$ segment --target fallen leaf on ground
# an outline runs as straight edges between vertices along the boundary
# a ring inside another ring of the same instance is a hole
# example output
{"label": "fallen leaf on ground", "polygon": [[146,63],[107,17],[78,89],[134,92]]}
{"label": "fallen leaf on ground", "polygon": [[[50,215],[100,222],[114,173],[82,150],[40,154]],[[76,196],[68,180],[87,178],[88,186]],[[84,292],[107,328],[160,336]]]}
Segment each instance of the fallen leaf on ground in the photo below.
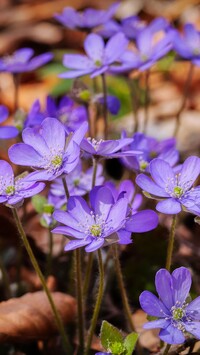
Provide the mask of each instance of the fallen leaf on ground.
{"label": "fallen leaf on ground", "polygon": [[146,348],[152,352],[157,352],[159,349],[160,345],[160,341],[158,335],[158,330],[153,329],[151,330],[147,330],[143,329],[143,325],[147,322],[147,316],[145,312],[140,309],[139,308],[132,316],[133,322],[135,329],[135,330],[139,335],[139,342],[142,347]]}
{"label": "fallen leaf on ground", "polygon": [[[22,297],[8,300],[0,303],[0,343],[11,341],[22,342],[35,339],[44,339],[58,332],[50,306],[46,294],[42,291],[32,293],[28,293]],[[67,324],[73,321],[76,315],[76,302],[74,298],[59,292],[54,292],[52,295],[56,306],[62,318],[64,324]]]}

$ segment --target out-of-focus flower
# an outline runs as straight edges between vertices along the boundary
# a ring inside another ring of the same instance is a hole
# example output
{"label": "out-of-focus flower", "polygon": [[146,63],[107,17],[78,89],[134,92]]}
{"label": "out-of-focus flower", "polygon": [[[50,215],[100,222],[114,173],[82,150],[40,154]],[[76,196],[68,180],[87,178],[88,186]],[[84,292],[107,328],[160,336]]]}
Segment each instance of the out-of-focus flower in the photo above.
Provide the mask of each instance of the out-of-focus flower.
{"label": "out-of-focus flower", "polygon": [[153,180],[149,177],[143,174],[139,174],[136,179],[136,182],[144,191],[149,193],[153,198],[162,200],[156,206],[157,211],[167,214],[178,214],[183,209],[195,214],[200,215],[200,186],[193,187],[194,181],[198,178],[200,171],[200,158],[192,156],[185,160],[178,173],[176,173],[168,163],[160,159],[155,159],[150,163],[149,168],[150,173]]}
{"label": "out-of-focus flower", "polygon": [[55,101],[51,96],[47,96],[46,103],[46,107],[42,110],[39,100],[36,100],[33,104],[30,110],[24,123],[24,127],[35,127],[41,124],[44,119],[48,117],[52,117],[56,118],[65,125],[68,130],[76,130],[83,122],[87,121],[87,113],[85,107],[82,105],[76,105],[74,101],[70,97],[64,96],[57,105]]}
{"label": "out-of-focus flower", "polygon": [[122,19],[120,23],[112,19],[102,25],[98,32],[101,35],[105,38],[109,38],[115,34],[119,32],[120,32],[124,33],[127,38],[131,40],[135,39],[140,31],[146,27],[146,26],[145,22],[141,20],[138,16],[129,16],[129,17]]}
{"label": "out-of-focus flower", "polygon": [[[19,132],[17,128],[12,126],[1,126],[0,129],[0,139],[6,139],[13,138],[17,136]],[[6,106],[0,105],[0,123],[4,122],[8,117],[8,110]]]}
{"label": "out-of-focus flower", "polygon": [[[154,158],[158,158],[167,161],[173,167],[178,161],[179,157],[179,153],[176,148],[176,140],[173,138],[165,139],[160,141],[150,136],[148,136],[142,133],[135,133],[133,136],[133,142],[129,145],[128,150],[140,150],[141,154],[134,157],[124,157],[122,160],[126,167],[137,172],[149,172],[149,164]],[[124,131],[121,137],[126,137],[126,132]]]}
{"label": "out-of-focus flower", "polygon": [[[107,95],[106,100],[107,108],[110,113],[114,115],[117,115],[120,109],[120,103],[119,99],[115,96],[111,95]],[[104,98],[103,94],[98,94],[94,97],[93,101],[99,102],[102,105],[104,105]]]}
{"label": "out-of-focus flower", "polygon": [[[118,61],[117,66],[115,63],[109,67],[109,72],[114,74],[115,73],[121,73],[129,71],[133,69],[138,69],[141,71],[148,69],[172,49],[172,43],[174,35],[173,31],[168,30],[168,25],[165,19],[159,19],[152,23],[139,32],[136,39],[136,46],[130,50],[124,51]],[[160,36],[161,29],[164,35]],[[160,39],[156,38],[159,37]]]}
{"label": "out-of-focus flower", "polygon": [[12,206],[16,206],[18,204],[22,204],[24,199],[32,196],[37,194],[43,190],[46,184],[39,182],[31,181],[31,182],[27,179],[29,175],[24,174],[20,175],[15,178],[14,177],[13,169],[9,163],[3,160],[0,160],[0,203],[4,203]]}
{"label": "out-of-focus flower", "polygon": [[66,27],[72,29],[78,28],[83,29],[91,29],[95,27],[103,24],[107,22],[115,13],[119,5],[119,3],[114,3],[106,10],[98,10],[91,8],[86,9],[82,12],[77,11],[73,8],[71,7],[67,7],[63,10],[62,14],[56,14],[54,17],[62,24]]}
{"label": "out-of-focus flower", "polygon": [[57,227],[51,232],[65,234],[70,240],[65,247],[66,251],[75,249],[81,247],[86,246],[85,249],[87,252],[91,252],[111,243],[117,242],[118,238],[117,232],[124,225],[126,217],[128,205],[128,201],[126,198],[122,197],[115,203],[112,193],[108,187],[94,187],[90,193],[90,203],[91,207],[89,207],[85,200],[81,197],[75,196],[69,198],[67,205],[67,212],[59,211],[55,211],[53,215],[56,220],[64,225],[64,226]]}
{"label": "out-of-focus flower", "polygon": [[50,61],[53,57],[53,53],[47,53],[34,57],[33,58],[34,52],[31,48],[24,48],[16,51],[11,55],[0,58],[0,71],[2,71],[9,72],[14,74],[32,71],[36,69]]}
{"label": "out-of-focus flower", "polygon": [[102,37],[96,34],[89,34],[86,38],[84,42],[84,48],[87,55],[77,54],[68,54],[64,55],[63,62],[64,66],[70,69],[68,72],[61,73],[58,77],[65,78],[76,78],[85,75],[90,74],[91,77],[94,77],[104,73],[108,70],[109,66],[115,62],[121,57],[128,45],[128,41],[123,33],[118,33],[109,39],[109,40],[105,46],[104,42]]}
{"label": "out-of-focus flower", "polygon": [[184,27],[184,34],[182,35],[176,30],[172,30],[174,35],[173,36],[173,48],[179,55],[181,57],[185,59],[189,60],[194,64],[198,66],[200,66],[200,32],[196,30],[194,26],[191,24],[186,24]]}
{"label": "out-of-focus flower", "polygon": [[156,289],[159,296],[159,299],[155,295],[148,291],[144,291],[140,296],[140,303],[143,310],[149,315],[158,318],[143,325],[145,329],[161,328],[159,335],[161,340],[169,344],[180,344],[185,342],[185,336],[186,332],[192,334],[195,338],[200,339],[200,297],[195,298],[192,302],[188,303],[187,298],[189,295],[191,284],[191,275],[189,270],[184,267],[181,267],[174,270],[171,275],[166,269],[161,269],[156,273],[155,282]]}
{"label": "out-of-focus flower", "polygon": [[12,162],[19,165],[23,165],[33,167],[39,169],[29,175],[29,179],[36,180],[52,180],[61,175],[70,173],[75,168],[79,161],[80,151],[80,144],[88,128],[88,124],[86,122],[81,125],[79,129],[67,136],[64,125],[55,118],[46,118],[38,128],[27,128],[22,132],[22,136],[24,143],[18,143],[12,146],[9,150],[9,156]]}

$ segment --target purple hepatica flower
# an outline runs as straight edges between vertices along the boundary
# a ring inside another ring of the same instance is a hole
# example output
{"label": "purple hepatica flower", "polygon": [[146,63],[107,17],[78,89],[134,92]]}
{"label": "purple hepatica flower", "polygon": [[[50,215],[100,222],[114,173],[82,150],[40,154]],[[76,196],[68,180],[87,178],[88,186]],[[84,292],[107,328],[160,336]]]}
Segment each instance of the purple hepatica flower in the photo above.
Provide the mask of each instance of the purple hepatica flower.
{"label": "purple hepatica flower", "polygon": [[173,39],[173,49],[183,58],[189,60],[194,64],[200,66],[200,32],[196,30],[194,26],[191,24],[186,24],[184,27],[184,33],[183,37],[177,30],[171,30],[174,34]]}
{"label": "purple hepatica flower", "polygon": [[86,9],[85,11],[81,12],[76,11],[73,7],[68,7],[64,9],[62,15],[56,14],[54,17],[62,24],[66,27],[72,29],[78,28],[85,29],[91,29],[102,24],[107,22],[115,13],[119,5],[119,3],[113,3],[108,10],[97,10],[90,8]]}
{"label": "purple hepatica flower", "polygon": [[34,51],[30,48],[24,48],[18,50],[11,55],[10,56],[6,56],[0,59],[0,71],[11,72],[9,73],[17,74],[19,73],[32,71],[52,60],[53,56],[53,54],[49,53],[47,53],[37,56],[33,58],[31,57],[34,55]]}
{"label": "purple hepatica flower", "polygon": [[127,210],[126,221],[123,227],[117,232],[119,239],[119,244],[128,244],[132,243],[131,236],[132,233],[140,233],[147,232],[156,228],[158,224],[158,216],[154,211],[150,210],[144,210],[137,213],[137,210],[141,204],[142,200],[142,196],[140,194],[136,194],[134,198],[135,189],[133,183],[129,180],[124,180],[119,186],[118,190],[111,182],[106,184],[110,189],[115,200],[116,201],[123,196],[127,198],[129,203],[129,207]]}
{"label": "purple hepatica flower", "polygon": [[118,60],[121,56],[127,47],[128,41],[123,33],[118,33],[109,39],[109,40],[105,46],[104,42],[102,37],[96,34],[91,34],[87,36],[84,42],[84,48],[87,55],[77,54],[68,54],[64,55],[63,63],[67,68],[72,69],[67,72],[60,74],[59,77],[64,78],[74,78],[89,74],[92,77],[94,77],[104,73],[108,70],[109,66]]}
{"label": "purple hepatica flower", "polygon": [[184,267],[176,268],[171,275],[166,269],[160,269],[156,274],[155,281],[156,289],[159,296],[158,299],[155,295],[148,291],[144,291],[140,296],[140,303],[143,310],[151,316],[159,318],[158,319],[147,323],[144,326],[145,329],[161,328],[159,335],[161,340],[169,344],[179,344],[184,343],[185,339],[184,334],[187,332],[193,335],[195,338],[200,339],[200,297],[198,297],[188,304],[187,299],[191,285],[191,275],[189,270]]}
{"label": "purple hepatica flower", "polygon": [[0,169],[1,173],[0,178],[0,203],[4,203],[13,206],[15,206],[20,203],[22,205],[24,198],[27,198],[37,194],[43,190],[46,184],[33,181],[31,182],[27,179],[29,175],[22,174],[14,179],[14,174],[11,165],[7,162],[3,160],[0,160]]}
{"label": "purple hepatica flower", "polygon": [[[90,191],[92,187],[92,182],[93,168],[90,168],[84,172],[82,170],[82,165],[80,161],[79,163],[74,170],[65,177],[67,184],[70,196],[82,196],[84,195]],[[51,193],[54,195],[58,196],[62,196],[66,199],[62,180],[58,178],[52,183],[51,188]],[[98,164],[97,167],[96,181],[96,185],[102,185],[104,181],[104,177],[102,176],[103,168],[101,164]]]}
{"label": "purple hepatica flower", "polygon": [[160,212],[167,214],[178,214],[182,209],[200,215],[200,186],[193,187],[193,184],[199,175],[200,171],[200,158],[192,156],[185,160],[181,168],[177,174],[168,163],[160,159],[154,159],[149,166],[150,173],[154,181],[149,177],[143,174],[138,175],[136,182],[144,191],[150,194],[154,198],[161,199],[161,201],[157,203],[156,209]]}
{"label": "purple hepatica flower", "polygon": [[[0,129],[0,139],[6,139],[13,138],[17,136],[19,132],[17,128],[12,126],[1,126]],[[8,110],[5,106],[1,105],[0,106],[0,123],[4,122],[8,117]]]}
{"label": "purple hepatica flower", "polygon": [[[141,133],[135,133],[133,136],[133,142],[129,145],[129,150],[139,150],[143,153],[135,157],[124,157],[122,160],[125,166],[134,171],[139,172],[149,172],[149,162],[155,158],[159,158],[166,161],[173,167],[178,161],[179,157],[179,152],[175,148],[176,144],[176,140],[173,138],[171,138],[160,141],[154,138]],[[123,132],[122,137],[126,137],[126,132]]]}
{"label": "purple hepatica flower", "polygon": [[34,127],[40,126],[45,117],[43,112],[42,111],[40,103],[38,99],[36,100],[35,100],[28,113],[26,118],[24,122],[24,128],[31,127],[33,128]]}
{"label": "purple hepatica flower", "polygon": [[30,174],[29,179],[38,180],[52,180],[61,175],[70,173],[79,162],[80,150],[79,146],[87,130],[88,126],[86,122],[81,125],[79,129],[67,137],[65,127],[56,118],[46,118],[39,128],[27,128],[22,132],[22,136],[24,143],[19,143],[12,146],[9,150],[9,156],[12,162],[19,165],[31,166],[39,170]]}
{"label": "purple hepatica flower", "polygon": [[[173,31],[168,31],[168,23],[163,19],[159,19],[153,23],[152,23],[144,29],[139,32],[136,39],[136,47],[131,50],[124,51],[118,61],[122,65],[111,65],[109,69],[109,73],[121,73],[129,71],[133,69],[138,69],[141,71],[148,69],[172,49],[172,42],[174,34]],[[154,41],[161,29],[163,33],[163,37],[159,40]]]}
{"label": "purple hepatica flower", "polygon": [[140,20],[141,19],[137,16],[132,16],[122,19],[121,23],[118,23],[118,22],[114,20],[110,20],[103,25],[97,32],[105,38],[109,38],[115,34],[119,32],[120,32],[124,33],[127,38],[132,40],[136,38],[139,32],[146,27],[146,26],[145,22]]}
{"label": "purple hepatica flower", "polygon": [[57,233],[61,233],[67,236],[71,239],[68,243],[65,248],[66,251],[75,249],[86,245],[85,251],[91,252],[100,248],[103,246],[117,242],[118,238],[117,232],[124,225],[126,217],[128,205],[128,200],[122,196],[117,202],[115,202],[110,189],[106,187],[96,187],[90,191],[90,201],[91,207],[89,207],[84,199],[78,196],[70,197],[67,204],[67,212],[59,211],[55,211],[53,217],[65,226],[56,227],[52,232]]}
{"label": "purple hepatica flower", "polygon": [[128,146],[132,141],[132,139],[126,138],[121,139],[117,140],[97,140],[93,138],[90,137],[82,140],[81,147],[85,152],[90,154],[98,158],[101,157],[108,158],[112,158],[121,157],[129,155],[134,155],[141,154],[141,151],[136,150],[129,151],[131,150],[125,150],[121,151],[124,147]]}
{"label": "purple hepatica flower", "polygon": [[115,201],[117,201],[117,200],[121,193],[123,193],[126,198],[128,199],[129,205],[131,207],[132,213],[133,215],[136,211],[137,213],[138,208],[141,206],[143,198],[141,194],[135,193],[135,187],[132,181],[130,180],[123,180],[119,185],[117,189],[114,184],[115,183],[110,182],[106,182],[105,185],[111,189]]}
{"label": "purple hepatica flower", "polygon": [[56,118],[65,125],[67,129],[73,131],[79,128],[80,124],[87,121],[87,113],[85,107],[76,105],[74,101],[70,98],[66,96],[63,97],[57,105],[55,101],[51,96],[47,96],[46,103],[46,107],[43,111],[41,108],[40,102],[37,100],[34,102],[28,115],[24,123],[24,127],[35,127],[41,124],[44,119],[48,117],[52,117]]}
{"label": "purple hepatica flower", "polygon": [[[107,105],[107,108],[111,114],[116,115],[117,115],[120,109],[120,100],[115,96],[111,95],[107,95],[106,101]],[[99,94],[95,96],[94,101],[96,101],[100,103],[102,106],[104,103],[104,98],[103,94]]]}

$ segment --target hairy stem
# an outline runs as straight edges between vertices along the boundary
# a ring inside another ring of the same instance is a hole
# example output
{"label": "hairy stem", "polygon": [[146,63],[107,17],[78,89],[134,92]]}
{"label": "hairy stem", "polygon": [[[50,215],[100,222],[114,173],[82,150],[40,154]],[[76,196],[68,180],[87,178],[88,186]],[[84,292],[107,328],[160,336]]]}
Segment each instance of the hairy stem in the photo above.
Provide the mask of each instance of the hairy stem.
{"label": "hairy stem", "polygon": [[58,312],[50,292],[46,284],[44,277],[42,273],[35,257],[32,251],[31,247],[27,238],[20,220],[18,214],[17,209],[13,208],[12,207],[12,211],[15,222],[19,233],[27,252],[29,256],[36,273],[38,276],[40,280],[47,297],[51,307],[55,320],[56,324],[62,338],[63,346],[67,355],[72,354],[72,350],[69,341],[65,332],[64,326],[60,315]]}
{"label": "hairy stem", "polygon": [[105,74],[103,74],[101,75],[102,79],[103,94],[104,98],[103,109],[104,127],[104,139],[107,139],[108,137],[108,118],[107,101],[107,92],[106,79]]}
{"label": "hairy stem", "polygon": [[88,355],[90,351],[93,335],[95,330],[98,317],[102,300],[104,287],[104,270],[102,258],[101,251],[102,250],[98,249],[98,255],[99,275],[99,286],[96,302],[90,327],[88,333],[86,348],[84,355]]}
{"label": "hairy stem", "polygon": [[135,330],[132,319],[132,313],[129,304],[124,283],[123,278],[121,267],[119,259],[118,250],[118,246],[119,245],[115,244],[113,246],[114,257],[116,272],[118,283],[118,284],[120,291],[123,305],[127,320],[128,320],[131,331],[135,331]]}
{"label": "hairy stem", "polygon": [[65,193],[67,200],[68,200],[70,196],[67,184],[65,177],[63,177],[62,180],[64,188]]}
{"label": "hairy stem", "polygon": [[90,281],[91,277],[92,268],[93,266],[94,254],[91,252],[88,256],[87,262],[87,266],[86,269],[84,282],[83,287],[83,295],[84,299],[86,298],[87,294]]}
{"label": "hairy stem", "polygon": [[144,107],[144,133],[146,133],[147,129],[148,122],[149,116],[149,89],[150,91],[149,86],[149,82],[150,70],[148,69],[145,74],[145,90]]}
{"label": "hairy stem", "polygon": [[79,343],[80,351],[84,352],[83,351],[84,347],[84,323],[83,304],[82,285],[81,265],[81,251],[80,249],[76,249],[75,252],[75,259],[76,279],[76,290],[78,305],[78,323],[79,339]]}
{"label": "hairy stem", "polygon": [[168,246],[167,251],[166,268],[169,272],[171,268],[172,258],[173,250],[174,246],[175,232],[176,225],[177,215],[173,215],[171,227],[169,238]]}
{"label": "hairy stem", "polygon": [[52,233],[49,228],[48,230],[49,242],[49,249],[47,257],[47,259],[46,264],[47,262],[46,271],[46,277],[50,275],[52,270],[52,261],[53,245],[53,237]]}
{"label": "hairy stem", "polygon": [[163,353],[163,355],[167,355],[170,349],[171,345],[172,344],[167,344]]}
{"label": "hairy stem", "polygon": [[137,88],[137,79],[134,79],[128,78],[127,81],[129,89],[131,102],[132,109],[134,121],[134,132],[137,132],[138,130],[139,123],[138,118],[138,105]]}

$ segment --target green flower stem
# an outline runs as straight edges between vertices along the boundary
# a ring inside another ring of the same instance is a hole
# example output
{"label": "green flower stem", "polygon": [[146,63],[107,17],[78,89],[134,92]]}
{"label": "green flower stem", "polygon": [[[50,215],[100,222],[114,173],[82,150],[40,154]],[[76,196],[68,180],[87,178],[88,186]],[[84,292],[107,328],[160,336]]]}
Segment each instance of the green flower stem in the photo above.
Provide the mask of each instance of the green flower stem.
{"label": "green flower stem", "polygon": [[194,66],[192,62],[191,61],[186,81],[184,86],[184,90],[182,100],[182,102],[178,111],[176,115],[176,123],[174,133],[174,137],[176,137],[177,136],[180,124],[181,115],[185,107],[186,101],[188,97],[190,86],[193,74],[194,68]]}
{"label": "green flower stem", "polygon": [[67,184],[65,177],[63,177],[62,180],[64,188],[65,194],[67,198],[67,200],[68,200],[70,196]]}
{"label": "green flower stem", "polygon": [[120,263],[119,259],[118,250],[118,245],[114,243],[113,248],[114,259],[115,265],[117,278],[122,300],[123,305],[125,312],[127,320],[128,320],[131,331],[135,331],[135,330],[132,318],[132,313],[130,308],[126,291],[124,284],[122,272]]}
{"label": "green flower stem", "polygon": [[102,300],[104,287],[104,270],[102,258],[101,251],[102,250],[98,249],[98,255],[99,275],[99,286],[96,302],[90,327],[88,333],[86,348],[84,354],[85,355],[89,355],[92,341],[93,335],[95,330],[98,317]]}
{"label": "green flower stem", "polygon": [[40,269],[36,259],[32,251],[31,247],[27,238],[20,220],[18,214],[17,209],[13,208],[12,207],[12,211],[15,222],[19,233],[27,252],[29,256],[36,273],[38,276],[40,280],[47,297],[51,307],[53,314],[54,315],[56,324],[62,338],[63,346],[67,355],[72,354],[72,350],[69,341],[65,332],[64,326],[60,315],[58,312],[50,292],[47,286],[43,275]]}
{"label": "green flower stem", "polygon": [[138,118],[138,105],[137,88],[137,79],[135,79],[127,78],[127,81],[129,89],[131,102],[132,109],[134,121],[134,132],[137,132],[138,130],[139,123]]}
{"label": "green flower stem", "polygon": [[[75,277],[76,287],[76,294],[78,305],[78,324],[79,342],[80,350],[83,351],[84,347],[84,320],[83,303],[82,284],[81,265],[81,254],[79,249],[75,249],[77,250],[74,250],[74,259],[75,271],[76,279]],[[62,178],[64,188],[67,199],[68,200],[70,196],[66,180],[65,178]]]}
{"label": "green flower stem", "polygon": [[47,257],[46,275],[46,277],[50,275],[52,270],[52,261],[53,245],[53,237],[52,233],[50,229],[48,229],[49,241],[49,249]]}
{"label": "green flower stem", "polygon": [[170,349],[171,345],[172,344],[167,344],[163,353],[163,355],[167,355]]}
{"label": "green flower stem", "polygon": [[97,169],[98,163],[98,159],[94,158],[93,159],[93,168],[92,183],[92,188],[96,187],[95,186],[96,181]]}
{"label": "green flower stem", "polygon": [[107,93],[106,78],[104,72],[102,75],[101,73],[102,81],[103,93],[104,99],[103,110],[104,126],[104,139],[107,139],[108,137],[108,118],[107,101]]}
{"label": "green flower stem", "polygon": [[84,282],[83,287],[83,295],[84,299],[86,298],[87,294],[90,281],[91,277],[93,262],[94,258],[94,254],[92,251],[88,256],[87,265],[86,269]]}
{"label": "green flower stem", "polygon": [[172,260],[173,248],[174,246],[175,232],[176,225],[177,215],[173,215],[171,227],[169,238],[168,246],[167,251],[166,268],[169,272],[170,271]]}
{"label": "green flower stem", "polygon": [[146,69],[145,76],[145,90],[144,107],[144,133],[146,133],[147,129],[148,122],[149,116],[149,90],[150,92],[149,85],[150,69],[148,69],[147,71]]}
{"label": "green flower stem", "polygon": [[83,304],[82,285],[81,263],[81,251],[79,248],[75,250],[75,259],[76,279],[77,279],[76,286],[76,290],[78,305],[78,323],[79,339],[79,343],[80,351],[84,352],[83,351],[84,347],[84,319]]}
{"label": "green flower stem", "polygon": [[[86,298],[89,285],[89,284],[91,277],[92,267],[93,265],[94,255],[92,251],[88,256],[87,265],[85,274],[85,278],[84,282],[83,291],[84,298]],[[92,184],[92,188],[94,188],[96,181],[97,168],[98,164],[98,160],[97,158],[93,158],[93,167]]]}

